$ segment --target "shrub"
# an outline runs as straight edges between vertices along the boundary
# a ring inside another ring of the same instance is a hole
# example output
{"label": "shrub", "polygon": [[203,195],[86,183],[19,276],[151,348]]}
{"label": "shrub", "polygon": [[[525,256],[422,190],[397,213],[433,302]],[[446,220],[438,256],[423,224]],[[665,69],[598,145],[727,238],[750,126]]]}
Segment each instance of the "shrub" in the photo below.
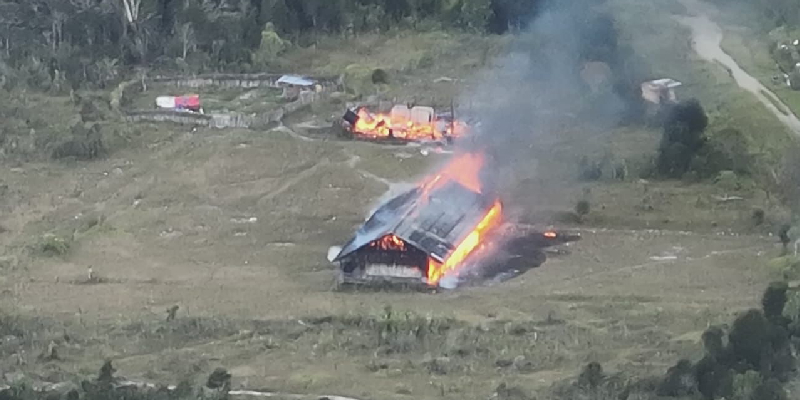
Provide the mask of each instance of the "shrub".
{"label": "shrub", "polygon": [[602,163],[594,161],[590,161],[588,157],[584,156],[579,161],[578,169],[579,179],[586,181],[596,181],[602,177]]}
{"label": "shrub", "polygon": [[657,161],[658,171],[665,176],[675,178],[679,177],[688,170],[694,157],[706,142],[704,132],[708,124],[708,119],[702,106],[698,100],[691,99],[672,106],[668,111],[663,126],[662,138]]}
{"label": "shrub", "polygon": [[782,316],[785,305],[787,301],[787,296],[788,284],[785,282],[772,282],[765,291],[762,298],[762,308],[766,318],[771,319]]}
{"label": "shrub", "polygon": [[59,159],[71,157],[80,160],[91,160],[99,158],[107,154],[107,149],[104,142],[99,124],[91,124],[89,128],[82,124],[78,124],[72,128],[72,138],[56,146],[50,155],[54,159]]}
{"label": "shrub", "polygon": [[758,372],[752,371],[747,371],[742,374],[736,374],[733,378],[733,385],[732,400],[751,400],[756,390],[763,382],[762,376]]}
{"label": "shrub", "polygon": [[800,258],[789,255],[785,256],[775,258],[769,261],[767,266],[770,271],[770,273],[780,279],[784,279],[791,280],[800,278]]}
{"label": "shrub", "polygon": [[388,84],[389,82],[389,77],[387,72],[383,69],[378,68],[373,71],[371,76],[371,80],[373,84]]}
{"label": "shrub", "polygon": [[657,390],[658,395],[663,396],[689,396],[697,391],[697,380],[694,374],[694,369],[691,361],[683,359],[678,361],[676,365],[668,369],[667,373],[664,379],[660,384]]}
{"label": "shrub", "polygon": [[765,382],[764,382],[755,389],[750,399],[755,400],[788,400],[787,394],[778,380],[771,379]]}
{"label": "shrub", "polygon": [[281,38],[275,30],[273,23],[266,23],[264,28],[261,33],[260,43],[258,49],[252,56],[254,63],[261,67],[268,67],[277,57],[281,53],[287,48],[288,42]]}
{"label": "shrub", "polygon": [[720,327],[712,326],[707,329],[702,335],[701,339],[705,350],[707,354],[718,359],[724,353],[724,342],[723,344],[724,331]]}
{"label": "shrub", "polygon": [[729,344],[732,355],[735,361],[744,363],[748,369],[757,369],[761,366],[762,353],[769,344],[769,324],[763,313],[759,310],[751,309],[738,317],[734,322],[731,330],[729,334]]}
{"label": "shrub", "polygon": [[695,368],[695,377],[697,384],[698,391],[707,399],[715,399],[721,397],[725,397],[731,392],[732,380],[731,373],[728,367],[718,362],[717,358],[712,356],[706,356],[698,362]]}
{"label": "shrub", "polygon": [[747,137],[739,130],[732,128],[726,128],[710,136],[706,144],[697,154],[695,159],[692,164],[692,170],[698,173],[701,177],[706,178],[714,176],[722,171],[732,171],[739,175],[746,175],[751,174],[754,162],[754,158],[749,150],[751,146]]}
{"label": "shrub", "polygon": [[604,379],[604,375],[602,367],[598,362],[589,362],[583,369],[578,379],[578,383],[583,386],[586,386],[592,388],[597,388],[601,384]]}
{"label": "shrub", "polygon": [[38,246],[40,253],[46,256],[64,256],[69,252],[73,239],[50,233],[43,236]]}
{"label": "shrub", "polygon": [[755,226],[759,226],[763,225],[766,219],[765,211],[761,208],[757,208],[752,211],[751,218],[752,221]]}
{"label": "shrub", "polygon": [[216,389],[229,390],[231,386],[231,375],[225,368],[218,367],[210,374],[207,380],[206,386],[211,389]]}
{"label": "shrub", "polygon": [[579,221],[582,221],[585,216],[589,214],[590,210],[590,203],[589,201],[584,199],[577,202],[575,209],[575,211]]}

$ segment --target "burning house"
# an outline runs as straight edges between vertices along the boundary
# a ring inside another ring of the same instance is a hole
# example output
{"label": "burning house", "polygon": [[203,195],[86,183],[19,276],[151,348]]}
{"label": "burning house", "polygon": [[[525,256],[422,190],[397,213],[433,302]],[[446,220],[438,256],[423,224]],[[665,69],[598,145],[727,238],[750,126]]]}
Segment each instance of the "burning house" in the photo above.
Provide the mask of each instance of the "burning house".
{"label": "burning house", "polygon": [[[545,256],[541,249],[579,239],[579,235],[563,234],[552,231],[519,234],[519,230],[511,237],[503,237],[503,208],[501,200],[482,187],[480,177],[483,166],[482,155],[468,153],[456,157],[444,168],[421,183],[380,205],[342,248],[335,248],[329,259],[340,267],[340,284],[359,284],[384,282],[414,285],[440,286],[444,277],[453,277],[460,280],[484,279],[489,274],[510,276],[521,273],[544,262]],[[476,273],[467,266],[478,264],[486,271]],[[492,256],[489,261],[484,257],[489,251]]]}
{"label": "burning house", "polygon": [[348,109],[343,117],[345,128],[353,138],[369,140],[381,140],[401,142],[418,141],[449,141],[466,133],[467,127],[463,122],[455,120],[452,115],[438,115],[432,107],[415,106],[410,108],[405,105],[396,105],[387,113],[372,113],[365,107],[359,107],[355,109]]}
{"label": "burning house", "polygon": [[467,154],[459,157],[446,168],[425,182],[381,205],[351,239],[332,260],[340,265],[342,281],[357,283],[376,279],[400,282],[424,283],[435,287],[446,274],[455,273],[473,252],[483,243],[486,236],[502,223],[502,205],[499,199],[482,192],[477,176],[483,162],[479,156]]}

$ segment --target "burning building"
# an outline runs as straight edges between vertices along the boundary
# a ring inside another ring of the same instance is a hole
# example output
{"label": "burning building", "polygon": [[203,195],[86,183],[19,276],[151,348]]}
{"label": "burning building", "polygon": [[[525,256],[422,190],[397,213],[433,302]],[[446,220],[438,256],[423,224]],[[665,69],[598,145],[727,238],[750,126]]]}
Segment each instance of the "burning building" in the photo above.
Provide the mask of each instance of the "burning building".
{"label": "burning building", "polygon": [[466,154],[458,157],[444,169],[423,183],[397,196],[380,206],[350,240],[332,260],[340,265],[342,281],[357,283],[377,279],[391,281],[425,283],[434,287],[446,275],[455,273],[493,230],[502,223],[502,205],[500,200],[482,191],[478,176],[483,160],[479,155]]}
{"label": "burning building", "polygon": [[417,141],[449,141],[466,133],[467,127],[465,123],[455,120],[452,115],[446,115],[436,114],[433,108],[420,106],[408,107],[404,105],[396,105],[387,113],[373,113],[363,106],[354,110],[348,109],[343,117],[345,128],[349,131],[353,138],[369,140],[381,140],[402,142]]}
{"label": "burning building", "polygon": [[[501,200],[481,185],[480,175],[485,159],[479,154],[467,153],[455,157],[445,168],[379,206],[342,248],[335,248],[329,259],[340,266],[340,283],[353,284],[384,282],[437,287],[445,277],[455,277],[459,281],[470,281],[516,275],[545,262],[544,248],[577,240],[581,237],[576,234],[564,234],[551,230],[543,232],[531,232],[521,228],[500,229],[514,225],[504,222],[503,207]],[[477,270],[466,267],[477,264],[481,267]]]}

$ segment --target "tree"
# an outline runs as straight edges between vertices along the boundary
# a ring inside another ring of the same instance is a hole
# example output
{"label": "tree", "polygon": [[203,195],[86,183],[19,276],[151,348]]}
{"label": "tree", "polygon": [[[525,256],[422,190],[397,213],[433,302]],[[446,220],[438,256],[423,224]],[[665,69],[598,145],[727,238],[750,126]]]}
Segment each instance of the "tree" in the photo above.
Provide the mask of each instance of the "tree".
{"label": "tree", "polygon": [[691,99],[675,105],[668,111],[663,127],[662,139],[657,160],[657,168],[662,175],[674,178],[678,178],[688,171],[693,158],[706,142],[704,132],[708,124],[708,119],[703,108],[698,100]]}
{"label": "tree", "polygon": [[787,282],[772,282],[765,291],[762,298],[762,305],[764,314],[768,319],[772,319],[782,316],[785,305],[788,299],[787,296],[788,286]]}
{"label": "tree", "polygon": [[769,330],[768,322],[760,310],[752,309],[737,317],[729,334],[729,343],[732,355],[736,361],[742,362],[750,369],[759,370],[762,359],[762,353],[766,346],[768,346]]}
{"label": "tree", "polygon": [[189,22],[181,25],[180,33],[182,48],[182,59],[186,59],[188,52],[189,48],[194,44],[194,30],[191,23]]}
{"label": "tree", "polygon": [[261,35],[261,42],[258,50],[253,56],[256,64],[261,67],[266,67],[275,60],[278,55],[286,49],[287,43],[275,31],[273,23],[267,23],[264,28]]}
{"label": "tree", "polygon": [[491,6],[491,0],[460,0],[459,15],[458,22],[460,26],[468,30],[475,31],[483,31],[486,27],[491,16],[492,11]]}

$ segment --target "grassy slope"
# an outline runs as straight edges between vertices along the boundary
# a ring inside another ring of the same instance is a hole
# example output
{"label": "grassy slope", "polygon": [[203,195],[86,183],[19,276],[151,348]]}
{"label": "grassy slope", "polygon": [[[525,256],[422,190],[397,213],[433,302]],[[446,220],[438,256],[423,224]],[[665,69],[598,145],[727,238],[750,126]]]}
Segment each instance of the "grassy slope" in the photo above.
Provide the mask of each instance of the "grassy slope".
{"label": "grassy slope", "polygon": [[770,53],[771,40],[765,31],[764,26],[770,26],[769,22],[761,20],[755,11],[746,6],[737,4],[718,8],[721,12],[716,16],[725,33],[721,46],[729,54],[747,71],[777,95],[795,114],[800,115],[800,92],[791,89],[782,81],[778,83],[773,82],[772,77],[782,75]]}
{"label": "grassy slope", "polygon": [[[670,228],[710,232],[748,229],[749,206],[765,206],[759,194],[747,193],[745,202],[719,205],[708,199],[723,190],[710,186],[656,181],[646,193],[639,182],[575,184],[574,162],[582,152],[643,159],[653,156],[659,132],[640,128],[602,132],[588,140],[579,126],[533,149],[531,160],[522,160],[520,182],[515,194],[522,212],[568,212],[584,187],[591,186],[594,198],[589,223],[622,231],[587,233],[569,258],[552,258],[543,268],[503,285],[432,296],[409,293],[330,293],[332,272],[323,257],[327,247],[346,238],[386,186],[362,176],[359,168],[395,182],[420,174],[437,160],[421,156],[415,148],[385,148],[365,143],[299,140],[281,132],[204,131],[191,134],[184,128],[141,125],[143,147],[135,144],[97,163],[23,165],[20,171],[0,170],[0,177],[14,192],[0,221],[10,232],[2,236],[4,253],[19,256],[20,267],[4,272],[0,294],[22,318],[1,326],[41,332],[22,343],[31,361],[22,367],[15,364],[13,345],[3,344],[2,368],[25,370],[49,380],[94,373],[102,357],[114,357],[123,376],[173,382],[183,378],[199,380],[218,364],[231,368],[237,385],[310,393],[334,393],[375,398],[440,398],[486,398],[501,380],[541,395],[551,383],[574,376],[581,364],[598,359],[609,369],[638,375],[660,374],[679,357],[692,357],[698,349],[697,339],[707,323],[729,322],[731,313],[753,304],[767,278],[758,267],[771,243],[760,238],[624,230],[631,228]],[[287,56],[300,69],[323,73],[352,63],[389,69],[393,80],[386,97],[420,96],[445,105],[458,86],[431,83],[437,76],[468,77],[505,38],[400,33],[394,38],[363,37],[348,47],[337,39]],[[656,76],[672,76],[687,83],[685,94],[701,97],[712,117],[712,130],[736,125],[771,149],[780,129],[754,99],[740,92],[717,66],[698,63],[684,43],[685,30],[668,20],[643,19],[641,15],[657,15],[663,8],[632,0],[616,0],[623,29],[635,28],[634,45],[652,62]],[[450,329],[413,342],[397,337],[379,345],[380,327],[352,322],[363,316],[379,317],[386,304],[444,321]],[[74,249],[62,258],[43,258],[25,252],[45,231],[73,226],[80,231]],[[64,361],[41,363],[31,360],[53,339],[58,341]],[[306,118],[337,119],[342,104],[321,104]],[[428,51],[443,56],[428,68],[407,67]],[[81,285],[88,264],[107,280],[105,284]],[[177,323],[163,324],[164,310],[174,303],[182,306]],[[523,354],[533,367],[509,368],[495,365]],[[104,222],[84,229],[81,220],[100,213]],[[651,256],[677,252],[680,262],[654,261]],[[326,315],[335,317],[318,325],[297,321]],[[655,210],[638,211],[645,196]],[[237,221],[257,215],[259,223],[243,224]],[[446,356],[437,367],[425,361]],[[70,333],[73,343],[63,343],[63,332]],[[758,127],[774,134],[755,136]]]}

